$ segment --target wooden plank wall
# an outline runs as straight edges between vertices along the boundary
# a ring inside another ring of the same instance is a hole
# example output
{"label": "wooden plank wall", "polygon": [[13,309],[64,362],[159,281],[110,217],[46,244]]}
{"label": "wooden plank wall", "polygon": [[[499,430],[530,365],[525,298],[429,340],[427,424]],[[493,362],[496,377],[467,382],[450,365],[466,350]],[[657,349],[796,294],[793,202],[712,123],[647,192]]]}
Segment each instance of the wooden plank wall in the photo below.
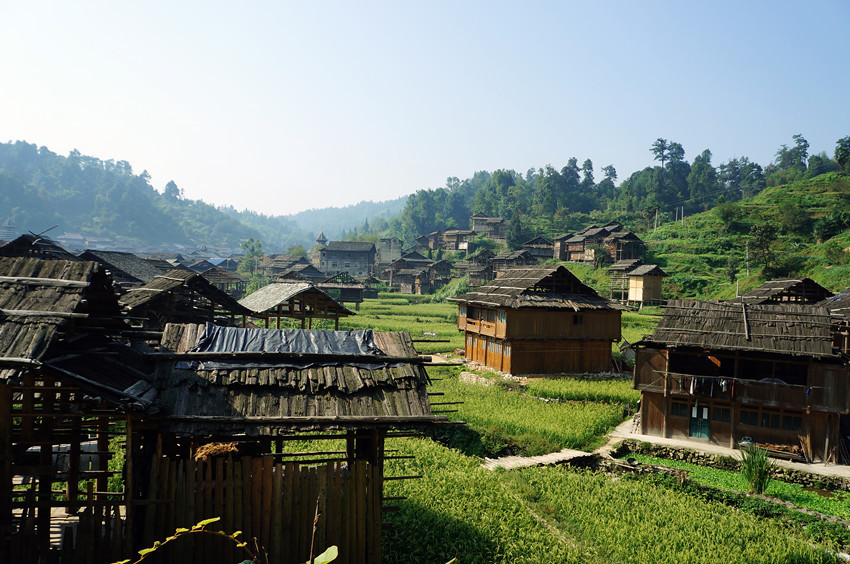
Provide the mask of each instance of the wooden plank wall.
{"label": "wooden plank wall", "polygon": [[[151,473],[149,498],[166,500],[149,508],[144,518],[143,546],[148,546],[173,534],[178,527],[188,528],[204,519],[222,517],[219,522],[208,527],[230,533],[242,530],[241,540],[250,541],[254,538],[267,555],[269,564],[285,564],[309,561],[315,514],[318,506],[319,517],[316,527],[314,553],[318,554],[333,544],[339,548],[339,562],[363,563],[380,561],[380,550],[382,511],[382,475],[380,466],[357,460],[350,464],[341,461],[331,461],[317,466],[275,461],[273,456],[215,458],[206,462],[157,458]],[[208,535],[190,535],[157,552],[159,562],[176,561],[202,563],[214,561],[239,562],[249,557],[231,542]]]}
{"label": "wooden plank wall", "polygon": [[606,339],[610,341],[619,340],[621,336],[621,311],[601,311],[584,310],[579,312],[567,311],[540,311],[530,310],[508,310],[507,317],[506,338],[546,338],[583,340]]}

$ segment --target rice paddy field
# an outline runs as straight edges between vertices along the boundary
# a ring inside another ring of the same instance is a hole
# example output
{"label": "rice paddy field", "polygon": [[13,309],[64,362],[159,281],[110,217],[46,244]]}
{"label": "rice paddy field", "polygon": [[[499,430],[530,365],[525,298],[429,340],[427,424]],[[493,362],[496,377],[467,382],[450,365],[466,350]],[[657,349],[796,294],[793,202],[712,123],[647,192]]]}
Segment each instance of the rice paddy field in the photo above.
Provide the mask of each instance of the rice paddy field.
{"label": "rice paddy field", "polygon": [[[392,525],[383,535],[384,562],[446,562],[456,557],[460,563],[581,562],[679,563],[748,562],[824,563],[840,561],[836,553],[850,548],[841,535],[831,535],[816,517],[802,525],[780,512],[743,509],[667,481],[606,474],[560,466],[490,471],[481,468],[482,458],[511,454],[535,455],[570,448],[590,451],[606,442],[608,432],[632,414],[639,398],[628,379],[581,378],[535,379],[523,384],[502,381],[496,374],[481,373],[492,385],[460,381],[458,366],[428,366],[432,392],[441,392],[432,401],[446,404],[434,407],[459,424],[443,426],[423,438],[389,438],[386,449],[403,457],[386,460],[386,476],[418,476],[422,478],[385,482],[385,496],[404,498],[385,518]],[[415,340],[448,340],[416,343],[421,352],[431,354],[462,348],[462,339],[456,328],[456,305],[419,303],[418,297],[383,296],[362,304],[358,315],[341,321],[341,328],[409,331]],[[655,317],[628,311],[624,316],[624,335],[632,343],[651,331]],[[735,475],[702,474],[700,469],[687,469],[701,487],[736,488]],[[845,518],[844,496],[833,500],[830,513]],[[806,496],[801,492],[780,492],[784,486],[774,483],[778,495],[793,496],[799,502]],[[646,463],[661,464],[665,461],[647,459]]]}

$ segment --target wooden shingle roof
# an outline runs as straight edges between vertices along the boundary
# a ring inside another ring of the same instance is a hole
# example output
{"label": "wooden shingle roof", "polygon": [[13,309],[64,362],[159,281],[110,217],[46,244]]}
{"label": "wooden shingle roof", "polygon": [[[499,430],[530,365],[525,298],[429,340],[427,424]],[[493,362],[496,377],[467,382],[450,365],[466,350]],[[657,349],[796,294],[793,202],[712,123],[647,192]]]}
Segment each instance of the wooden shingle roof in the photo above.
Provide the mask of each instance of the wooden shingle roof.
{"label": "wooden shingle roof", "polygon": [[[291,300],[297,299],[310,302],[313,310],[340,317],[354,315],[354,313],[346,308],[325,292],[308,282],[275,282],[257,290],[239,301],[240,304],[255,314],[277,313],[279,307],[288,307]],[[282,316],[290,312],[283,310]]]}
{"label": "wooden shingle roof", "polygon": [[185,288],[202,296],[209,301],[234,314],[248,315],[252,312],[241,305],[232,297],[215,286],[198,273],[182,269],[173,269],[155,277],[152,281],[143,286],[129,289],[127,293],[119,299],[119,304],[129,312],[152,303],[172,293]]}
{"label": "wooden shingle roof", "polygon": [[155,276],[173,268],[169,263],[161,260],[143,258],[129,252],[109,251],[89,249],[79,255],[80,259],[98,262],[104,266],[112,273],[113,279],[117,282],[124,282],[132,284],[143,284],[151,281]]}
{"label": "wooden shingle roof", "polygon": [[563,266],[535,266],[509,269],[502,276],[484,286],[448,300],[463,304],[479,305],[489,307],[563,309],[576,311],[587,310],[612,310],[621,308],[598,295],[595,290],[584,284]]}
{"label": "wooden shingle roof", "polygon": [[780,302],[790,302],[814,304],[832,296],[832,292],[822,286],[810,278],[800,279],[771,280],[758,287],[748,291],[733,301],[755,304],[760,304]]}
{"label": "wooden shingle roof", "polygon": [[833,357],[832,334],[829,312],[823,307],[793,304],[761,305],[726,302],[707,302],[672,300],[666,304],[664,314],[651,337],[644,341],[650,343],[659,343],[671,347],[695,347],[712,350],[727,350],[756,351],[815,357]]}
{"label": "wooden shingle roof", "polygon": [[[181,353],[158,363],[155,380],[166,415],[159,424],[170,431],[186,435],[228,434],[269,435],[314,429],[351,429],[361,427],[416,427],[444,421],[445,417],[432,415],[426,389],[427,375],[407,333],[368,333],[378,351],[368,354],[336,354],[310,353],[311,366],[305,367],[288,365],[291,358],[300,357],[298,352],[250,352],[233,350],[217,353],[215,358],[227,360],[227,369],[205,369],[203,363],[191,362],[192,354],[187,354],[184,360]],[[162,350],[186,353],[198,344],[206,326],[168,324],[162,340]],[[245,341],[257,342],[268,329],[241,329],[258,335],[246,337]],[[290,331],[308,338],[310,331]]]}

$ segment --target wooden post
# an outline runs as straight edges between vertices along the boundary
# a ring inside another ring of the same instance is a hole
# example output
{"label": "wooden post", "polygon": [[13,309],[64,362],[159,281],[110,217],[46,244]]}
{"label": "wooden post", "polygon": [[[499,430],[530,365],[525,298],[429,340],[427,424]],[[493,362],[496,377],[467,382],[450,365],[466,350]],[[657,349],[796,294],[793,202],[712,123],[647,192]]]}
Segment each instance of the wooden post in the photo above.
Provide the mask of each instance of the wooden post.
{"label": "wooden post", "polygon": [[133,553],[133,537],[134,517],[133,498],[135,484],[133,475],[134,471],[135,444],[133,440],[133,432],[132,417],[128,416],[126,423],[124,474],[125,531],[124,538],[124,554],[128,555]]}
{"label": "wooden post", "polygon": [[11,562],[10,545],[9,540],[12,527],[12,436],[12,393],[11,386],[5,382],[0,382],[0,561]]}
{"label": "wooden post", "polygon": [[[736,443],[736,439],[738,431],[738,422],[740,418],[740,407],[734,395],[730,393],[730,429],[729,448],[735,449]],[[734,382],[739,378],[740,354],[737,350],[735,356],[733,372],[733,384],[731,389],[734,389]]]}

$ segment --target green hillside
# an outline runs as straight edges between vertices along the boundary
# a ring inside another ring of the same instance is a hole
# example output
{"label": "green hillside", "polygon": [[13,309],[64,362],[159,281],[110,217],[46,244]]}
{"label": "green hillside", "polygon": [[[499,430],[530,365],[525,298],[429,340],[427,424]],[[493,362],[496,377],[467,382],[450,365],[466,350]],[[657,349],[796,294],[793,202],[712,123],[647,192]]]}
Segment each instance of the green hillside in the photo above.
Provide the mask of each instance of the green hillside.
{"label": "green hillside", "polygon": [[850,286],[850,267],[846,250],[850,244],[850,175],[836,173],[828,173],[814,178],[768,188],[751,198],[735,203],[723,203],[709,211],[690,216],[679,222],[672,222],[639,234],[648,244],[649,254],[645,262],[657,262],[672,276],[665,280],[665,297],[712,298],[724,299],[736,296],[736,279],[742,291],[754,287],[771,278],[810,277],[834,291]]}

